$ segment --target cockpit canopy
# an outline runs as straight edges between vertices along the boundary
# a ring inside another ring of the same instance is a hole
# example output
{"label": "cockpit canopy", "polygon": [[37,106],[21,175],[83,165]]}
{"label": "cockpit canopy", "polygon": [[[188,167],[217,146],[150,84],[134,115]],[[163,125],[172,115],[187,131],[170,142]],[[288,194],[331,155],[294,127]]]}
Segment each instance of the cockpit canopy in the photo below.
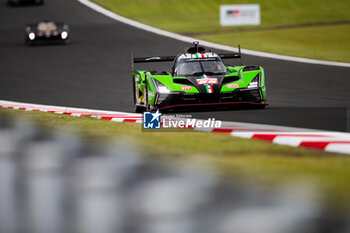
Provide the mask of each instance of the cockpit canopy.
{"label": "cockpit canopy", "polygon": [[178,63],[176,68],[175,66],[174,75],[177,76],[197,76],[205,74],[210,75],[220,75],[225,74],[227,73],[225,65],[224,65],[219,57],[208,57],[210,58],[194,59],[181,59]]}
{"label": "cockpit canopy", "polygon": [[46,22],[41,22],[39,23],[37,29],[38,27],[38,31],[53,31],[57,30],[57,27],[55,23],[54,22],[44,21]]}

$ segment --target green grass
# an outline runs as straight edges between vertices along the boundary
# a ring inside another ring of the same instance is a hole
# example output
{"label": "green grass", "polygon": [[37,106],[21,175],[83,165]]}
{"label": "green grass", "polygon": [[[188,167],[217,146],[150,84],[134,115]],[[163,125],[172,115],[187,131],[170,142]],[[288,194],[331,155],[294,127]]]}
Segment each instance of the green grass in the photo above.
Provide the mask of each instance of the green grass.
{"label": "green grass", "polygon": [[346,0],[246,0],[149,0],[92,0],[97,3],[122,15],[160,28],[176,32],[189,32],[198,31],[217,30],[221,28],[219,24],[219,7],[223,4],[261,4],[261,9],[262,25],[265,26],[295,24],[324,22],[328,22],[344,20],[350,20],[349,12],[350,10],[350,3]]}
{"label": "green grass", "polygon": [[[179,33],[188,33],[208,31],[218,31],[218,34],[200,36],[199,38],[207,40],[235,46],[240,43],[244,48],[287,55],[297,56],[328,60],[350,62],[348,56],[350,53],[349,44],[350,38],[348,26],[342,26],[312,27],[300,29],[236,33],[219,34],[220,30],[229,28],[219,26],[219,6],[223,4],[236,4],[257,3],[261,5],[262,26],[291,25],[296,25],[308,23],[320,23],[350,20],[350,1],[346,0],[244,0],[237,1],[233,0],[130,0],[92,0],[101,5],[126,17],[163,29]],[[257,26],[238,27],[241,28],[254,28]],[[292,44],[293,47],[287,48],[286,44]]]}
{"label": "green grass", "polygon": [[248,48],[253,50],[264,51],[280,54],[284,54],[301,57],[314,58],[324,60],[328,60],[350,62],[350,25],[339,25],[335,26],[323,26],[308,28],[289,29],[247,32],[231,33],[197,36],[201,39],[234,46],[239,42],[242,48]]}
{"label": "green grass", "polygon": [[102,142],[124,139],[136,145],[154,160],[167,163],[177,163],[181,165],[184,161],[191,160],[213,166],[226,181],[237,180],[242,180],[266,185],[270,187],[279,187],[279,185],[296,181],[309,182],[319,187],[323,198],[336,207],[342,208],[349,205],[348,198],[350,194],[350,157],[310,149],[289,147],[258,140],[251,140],[232,137],[228,135],[188,131],[151,133],[143,132],[140,124],[126,123],[118,123],[85,117],[79,118],[63,115],[58,115],[49,113],[31,112],[4,109],[0,109],[0,113],[13,117],[23,115],[35,121],[40,125],[54,129],[64,127],[86,136],[90,140]]}

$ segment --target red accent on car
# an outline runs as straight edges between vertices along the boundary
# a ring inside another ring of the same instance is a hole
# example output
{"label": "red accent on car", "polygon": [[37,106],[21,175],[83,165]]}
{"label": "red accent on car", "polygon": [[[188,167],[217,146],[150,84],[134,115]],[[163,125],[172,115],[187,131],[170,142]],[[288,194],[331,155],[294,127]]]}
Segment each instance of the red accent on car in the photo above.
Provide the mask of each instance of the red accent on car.
{"label": "red accent on car", "polygon": [[190,90],[193,88],[189,86],[186,86],[181,88],[183,91]]}

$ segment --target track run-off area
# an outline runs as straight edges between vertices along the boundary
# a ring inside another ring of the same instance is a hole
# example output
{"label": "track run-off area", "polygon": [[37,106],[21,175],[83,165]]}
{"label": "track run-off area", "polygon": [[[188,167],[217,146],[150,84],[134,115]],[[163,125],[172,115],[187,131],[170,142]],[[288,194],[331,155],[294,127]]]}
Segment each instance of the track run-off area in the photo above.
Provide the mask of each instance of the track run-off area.
{"label": "track run-off area", "polygon": [[[0,23],[0,59],[1,63],[0,74],[0,99],[5,100],[32,103],[127,112],[133,112],[133,105],[130,54],[132,50],[136,56],[160,56],[175,55],[183,51],[184,47],[188,47],[190,43],[157,34],[134,27],[101,14],[77,1],[65,0],[47,0],[43,6],[7,7],[4,2],[0,4],[0,14],[2,19]],[[261,65],[266,70],[268,101],[270,105],[265,110],[238,109],[192,112],[185,113],[201,119],[212,118],[225,121],[229,121],[298,127],[322,130],[343,131],[349,131],[347,113],[347,108],[350,104],[350,94],[348,90],[350,84],[349,75],[350,67],[314,64],[285,60],[269,57],[251,55],[245,54],[243,49],[243,63],[249,65],[254,64]],[[28,47],[24,45],[24,28],[26,24],[46,19],[66,23],[71,27],[72,41],[69,46],[53,45],[47,45]],[[161,64],[159,69],[169,70],[172,64]]]}

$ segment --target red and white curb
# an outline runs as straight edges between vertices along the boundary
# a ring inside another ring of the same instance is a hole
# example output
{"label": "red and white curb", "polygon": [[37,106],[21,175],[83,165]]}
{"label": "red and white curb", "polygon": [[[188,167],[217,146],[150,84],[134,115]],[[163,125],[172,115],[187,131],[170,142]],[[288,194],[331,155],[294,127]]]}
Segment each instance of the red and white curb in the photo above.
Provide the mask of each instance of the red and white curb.
{"label": "red and white curb", "polygon": [[35,104],[24,103],[0,100],[0,107],[5,108],[21,110],[29,111],[33,111],[48,112],[58,114],[65,114],[77,117],[88,116],[86,117],[91,117],[99,119],[103,119],[118,122],[123,122],[142,123],[142,114],[137,114],[121,112],[102,110],[94,110],[81,108],[65,107],[45,105]]}
{"label": "red and white curb", "polygon": [[[228,134],[232,136],[250,139],[256,139],[263,140],[278,144],[296,147],[304,147],[324,150],[330,152],[346,154],[350,154],[350,134],[348,133],[314,130],[310,129],[296,128],[279,126],[234,122],[222,122],[222,126],[219,128],[193,128],[193,130]],[[48,112],[58,114],[65,114],[77,117],[85,116],[117,122],[143,123],[142,114],[100,110],[95,110],[79,108],[52,106],[46,105],[32,104],[0,100],[0,107],[5,108],[29,111],[33,111]],[[175,120],[180,120],[180,118],[176,118]]]}

